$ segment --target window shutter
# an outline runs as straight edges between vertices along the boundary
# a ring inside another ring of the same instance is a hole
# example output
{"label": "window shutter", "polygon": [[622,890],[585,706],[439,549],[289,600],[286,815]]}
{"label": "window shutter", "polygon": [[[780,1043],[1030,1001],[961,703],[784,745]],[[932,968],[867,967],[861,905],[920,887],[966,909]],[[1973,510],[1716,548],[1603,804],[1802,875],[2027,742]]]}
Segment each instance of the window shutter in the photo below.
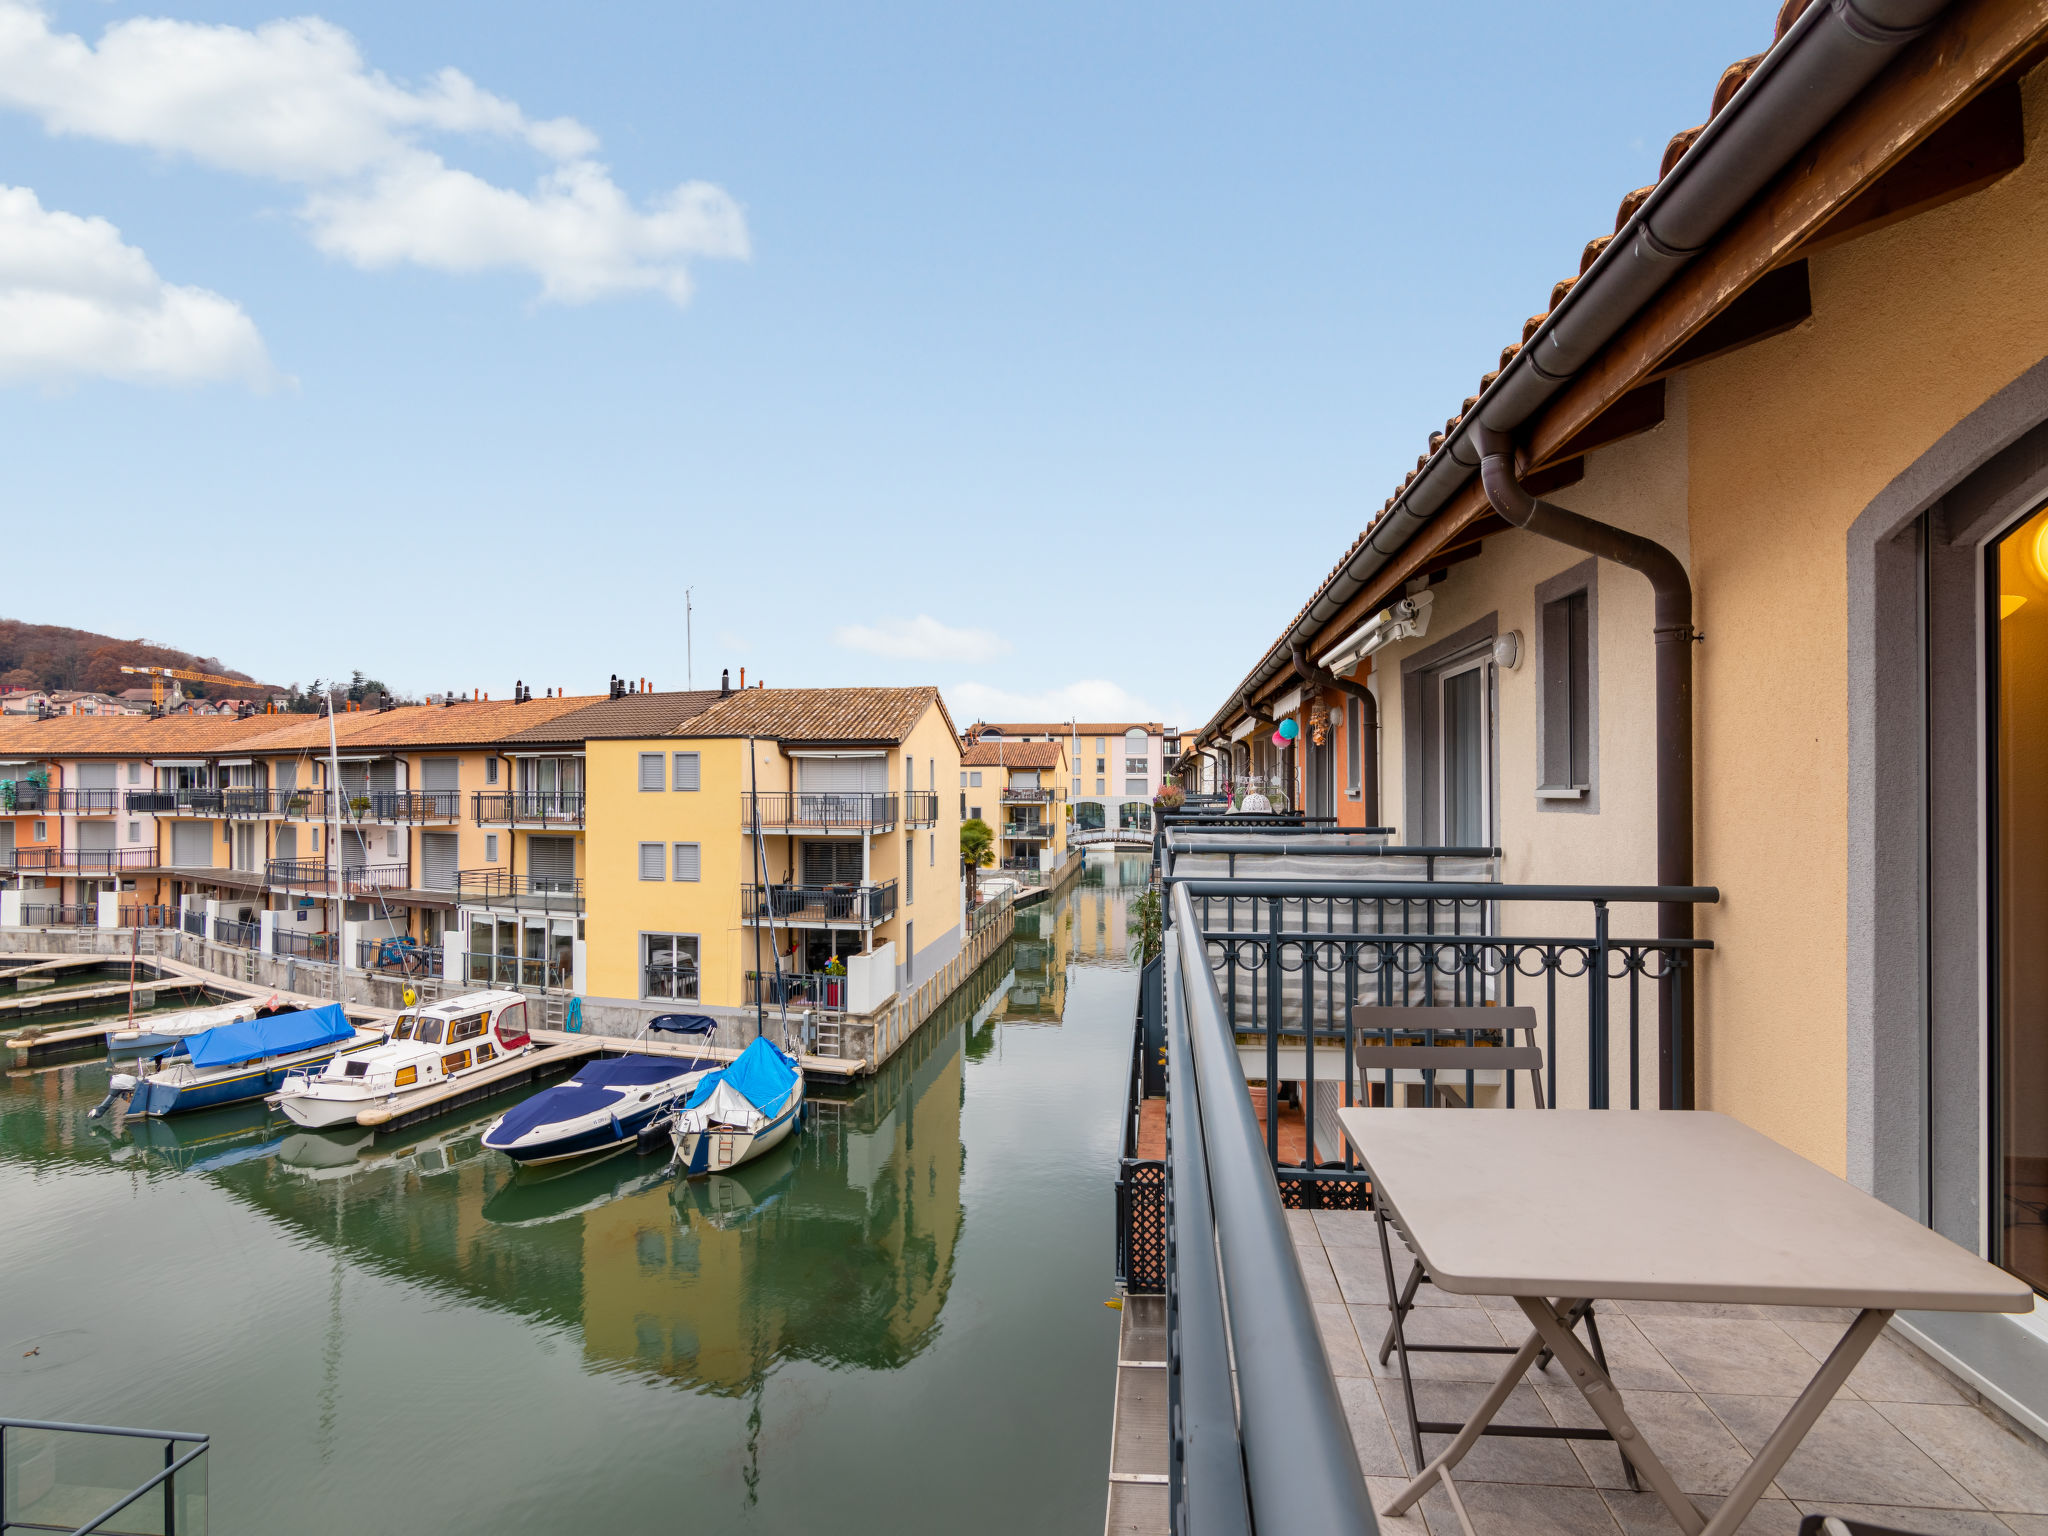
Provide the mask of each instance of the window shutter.
{"label": "window shutter", "polygon": [[1591,678],[1588,594],[1582,590],[1566,599],[1569,632],[1568,673],[1570,692],[1569,735],[1571,786],[1590,787],[1591,745],[1590,736]]}
{"label": "window shutter", "polygon": [[[660,881],[664,879],[665,849],[663,844],[642,842],[639,846],[639,878],[644,881]],[[655,760],[659,763],[660,759],[658,755]]]}
{"label": "window shutter", "polygon": [[1570,615],[1568,598],[1545,603],[1541,617],[1543,649],[1541,687],[1542,721],[1541,786],[1547,788],[1568,788],[1572,785]]}
{"label": "window shutter", "polygon": [[696,752],[676,752],[674,756],[672,787],[674,791],[698,791],[700,787],[700,755]]}
{"label": "window shutter", "polygon": [[675,843],[673,850],[675,881],[700,881],[701,851],[700,843]]}
{"label": "window shutter", "polygon": [[1356,697],[1347,698],[1345,723],[1347,792],[1351,798],[1358,798],[1362,792],[1363,733],[1362,704]]}
{"label": "window shutter", "polygon": [[643,792],[661,792],[665,790],[665,762],[664,753],[639,753],[639,789]]}

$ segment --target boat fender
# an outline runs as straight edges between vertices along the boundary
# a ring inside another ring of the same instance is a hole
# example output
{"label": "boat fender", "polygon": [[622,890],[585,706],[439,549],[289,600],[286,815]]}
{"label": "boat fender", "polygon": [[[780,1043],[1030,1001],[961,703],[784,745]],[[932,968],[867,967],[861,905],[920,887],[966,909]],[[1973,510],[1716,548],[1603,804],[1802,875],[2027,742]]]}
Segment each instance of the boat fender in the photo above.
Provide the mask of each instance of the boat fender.
{"label": "boat fender", "polygon": [[666,1120],[657,1119],[642,1127],[636,1136],[636,1151],[642,1156],[672,1144]]}
{"label": "boat fender", "polygon": [[618,1117],[615,1111],[610,1117],[611,1129],[614,1141],[620,1141],[624,1139],[625,1133]]}

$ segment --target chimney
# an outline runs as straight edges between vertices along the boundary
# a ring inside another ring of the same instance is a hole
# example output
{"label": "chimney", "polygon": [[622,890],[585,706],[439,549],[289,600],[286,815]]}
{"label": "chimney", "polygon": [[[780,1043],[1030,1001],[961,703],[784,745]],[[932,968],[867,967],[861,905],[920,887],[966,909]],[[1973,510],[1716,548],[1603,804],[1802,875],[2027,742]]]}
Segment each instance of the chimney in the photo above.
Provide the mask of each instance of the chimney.
{"label": "chimney", "polygon": [[741,690],[744,690],[746,685],[745,680],[745,669],[743,665],[740,670],[740,679],[739,686]]}
{"label": "chimney", "polygon": [[730,675],[730,669],[722,669],[719,695],[721,699],[729,697],[733,691],[731,686]]}

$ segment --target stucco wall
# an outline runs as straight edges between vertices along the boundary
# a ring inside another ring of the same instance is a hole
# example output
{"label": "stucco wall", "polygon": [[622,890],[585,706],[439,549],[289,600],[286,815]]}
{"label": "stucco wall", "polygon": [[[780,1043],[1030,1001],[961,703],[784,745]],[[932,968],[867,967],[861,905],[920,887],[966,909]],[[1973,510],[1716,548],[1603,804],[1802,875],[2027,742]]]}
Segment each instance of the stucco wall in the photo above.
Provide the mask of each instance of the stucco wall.
{"label": "stucco wall", "polygon": [[1871,499],[1955,423],[2048,352],[2048,293],[2039,280],[2039,253],[2048,234],[2048,168],[2042,161],[2048,82],[2039,70],[2026,84],[2027,164],[1990,189],[1818,256],[1810,264],[1814,319],[1794,331],[1694,370],[1689,379],[1692,542],[1703,644],[1698,651],[1699,873],[1727,893],[1700,926],[1719,946],[1701,987],[1701,1103],[1730,1111],[1828,1168],[1845,1169],[1847,781],[1846,530]]}

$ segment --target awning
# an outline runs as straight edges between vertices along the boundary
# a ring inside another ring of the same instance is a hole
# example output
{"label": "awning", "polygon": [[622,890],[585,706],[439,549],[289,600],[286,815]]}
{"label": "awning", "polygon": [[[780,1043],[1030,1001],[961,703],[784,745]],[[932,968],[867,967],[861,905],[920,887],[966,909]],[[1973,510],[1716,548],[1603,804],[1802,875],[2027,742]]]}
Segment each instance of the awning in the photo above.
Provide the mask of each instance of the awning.
{"label": "awning", "polygon": [[795,758],[849,759],[887,758],[888,754],[887,750],[850,750],[846,751],[791,749],[785,755]]}
{"label": "awning", "polygon": [[500,756],[514,759],[527,758],[557,758],[568,757],[583,758],[587,754],[581,750],[567,750],[558,748],[551,750],[516,751],[495,754]]}
{"label": "awning", "polygon": [[211,760],[203,758],[173,759],[165,758],[151,758],[150,762],[152,767],[207,767]]}

